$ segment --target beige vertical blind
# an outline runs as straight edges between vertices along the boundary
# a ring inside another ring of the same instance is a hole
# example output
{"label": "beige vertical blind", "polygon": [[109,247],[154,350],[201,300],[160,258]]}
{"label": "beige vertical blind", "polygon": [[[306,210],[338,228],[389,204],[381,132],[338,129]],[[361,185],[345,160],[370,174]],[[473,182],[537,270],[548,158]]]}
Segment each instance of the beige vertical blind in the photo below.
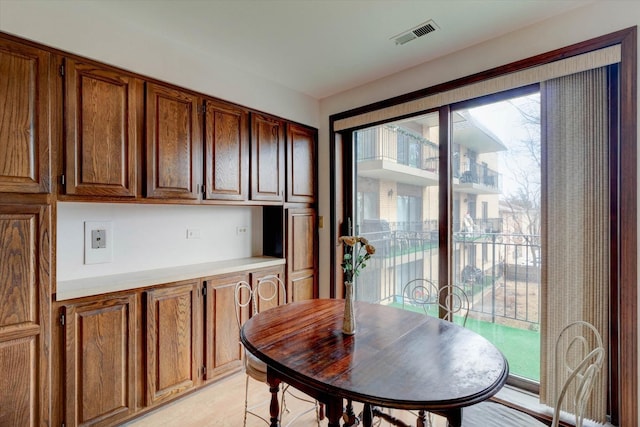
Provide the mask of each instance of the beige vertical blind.
{"label": "beige vertical blind", "polygon": [[334,121],[334,130],[339,131],[391,120],[413,114],[417,114],[438,107],[536,83],[620,62],[621,54],[620,44],[574,56],[569,58],[511,73],[454,89],[438,93],[414,100],[373,111]]}
{"label": "beige vertical blind", "polygon": [[[572,320],[584,320],[593,324],[603,337],[603,342],[608,342],[609,290],[609,223],[609,142],[607,68],[598,68],[541,83],[543,150],[543,243],[546,253],[543,263],[546,267],[541,290],[541,383],[540,398],[543,403],[554,406],[554,391],[558,385],[554,383],[554,343],[561,329]],[[585,412],[585,416],[600,422],[605,422],[607,393],[605,368]]]}

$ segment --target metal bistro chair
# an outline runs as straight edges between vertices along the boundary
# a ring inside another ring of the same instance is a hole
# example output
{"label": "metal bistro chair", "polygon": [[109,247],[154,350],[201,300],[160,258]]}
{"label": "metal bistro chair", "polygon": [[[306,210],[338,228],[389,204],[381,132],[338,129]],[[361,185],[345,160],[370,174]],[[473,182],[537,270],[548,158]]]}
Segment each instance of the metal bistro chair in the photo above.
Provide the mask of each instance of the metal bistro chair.
{"label": "metal bistro chair", "polygon": [[[468,296],[461,287],[454,285],[450,285],[439,287],[429,279],[419,278],[410,281],[404,285],[401,298],[403,309],[418,308],[422,310],[426,316],[440,317],[440,312],[443,311],[442,315],[445,320],[460,323],[465,327],[470,306]],[[427,414],[426,410],[421,410],[416,414],[412,411],[408,411],[417,416],[416,426],[422,426],[431,425],[431,413]],[[375,416],[397,426],[406,426],[406,424],[391,415],[377,410]]]}
{"label": "metal bistro chair", "polygon": [[[286,302],[286,287],[280,278],[274,275],[269,275],[260,279],[254,289],[245,281],[241,281],[236,284],[234,293],[236,317],[239,329],[248,317]],[[269,420],[255,411],[256,407],[267,405],[270,399],[249,406],[249,386],[250,378],[267,385],[267,365],[248,351],[243,346],[244,356],[244,366],[246,375],[245,394],[243,427],[247,425],[247,415],[250,414],[270,424]],[[313,404],[310,408],[298,413],[288,422],[287,427],[301,416],[315,410],[318,427],[320,426],[320,412],[318,402],[293,393],[288,384],[283,384],[281,403],[281,414],[289,412],[286,406],[285,393],[299,400]]]}
{"label": "metal bistro chair", "polygon": [[[575,427],[582,427],[584,418],[584,411],[592,392],[594,384],[603,366],[605,352],[600,334],[593,325],[584,321],[576,321],[567,325],[560,333],[555,344],[555,370],[554,399],[555,405],[551,427],[559,427],[561,412],[568,411],[575,417]],[[548,425],[523,412],[499,403],[487,401],[465,408],[463,412],[463,427],[492,427],[514,425],[525,427],[534,426],[544,426]]]}
{"label": "metal bistro chair", "polygon": [[430,280],[420,278],[411,280],[404,286],[402,296],[402,306],[404,310],[410,307],[417,307],[422,309],[425,314],[435,317],[439,317],[441,309],[444,311],[444,319],[453,322],[456,317],[460,318],[462,326],[466,325],[470,305],[468,297],[464,290],[460,287],[455,285],[450,285],[439,287]]}

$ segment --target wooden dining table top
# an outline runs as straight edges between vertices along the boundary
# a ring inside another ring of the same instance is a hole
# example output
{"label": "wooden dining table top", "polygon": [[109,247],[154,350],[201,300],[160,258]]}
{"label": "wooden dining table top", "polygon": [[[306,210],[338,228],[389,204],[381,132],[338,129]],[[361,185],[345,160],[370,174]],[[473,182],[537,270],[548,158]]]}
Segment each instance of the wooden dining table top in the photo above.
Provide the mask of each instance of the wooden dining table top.
{"label": "wooden dining table top", "polygon": [[344,299],[314,299],[282,305],[257,314],[245,323],[241,331],[241,341],[250,352],[263,361],[286,382],[301,385],[317,399],[323,402],[323,397],[339,397],[373,405],[403,409],[424,409],[436,412],[454,410],[485,400],[494,395],[504,384],[508,375],[508,364],[502,353],[484,337],[453,323],[415,312],[378,304],[355,302],[356,332],[353,336],[342,334]]}

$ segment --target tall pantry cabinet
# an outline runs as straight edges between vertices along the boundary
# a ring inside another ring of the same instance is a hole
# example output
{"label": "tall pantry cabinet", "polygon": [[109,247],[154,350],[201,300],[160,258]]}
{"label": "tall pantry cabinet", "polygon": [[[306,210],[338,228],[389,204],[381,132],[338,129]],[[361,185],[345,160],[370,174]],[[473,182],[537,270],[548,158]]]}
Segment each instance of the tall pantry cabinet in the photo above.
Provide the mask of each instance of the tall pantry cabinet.
{"label": "tall pantry cabinet", "polygon": [[51,410],[50,306],[53,262],[51,258],[52,233],[51,182],[51,145],[53,116],[51,100],[56,85],[52,83],[52,54],[16,41],[0,39],[0,255],[0,391],[0,426],[32,426],[48,424]]}

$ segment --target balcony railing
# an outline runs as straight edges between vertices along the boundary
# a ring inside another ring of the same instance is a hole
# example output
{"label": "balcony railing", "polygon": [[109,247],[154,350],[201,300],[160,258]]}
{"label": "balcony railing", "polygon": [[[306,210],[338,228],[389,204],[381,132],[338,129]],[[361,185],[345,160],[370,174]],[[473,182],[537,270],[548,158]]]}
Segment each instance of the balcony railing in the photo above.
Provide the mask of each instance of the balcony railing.
{"label": "balcony railing", "polygon": [[497,190],[501,190],[502,186],[502,179],[500,173],[487,167],[485,164],[477,163],[472,163],[466,165],[463,171],[460,167],[460,165],[454,166],[453,175],[454,177],[459,179],[459,184],[479,184]]}
{"label": "balcony railing", "polygon": [[357,161],[378,160],[390,160],[400,164],[432,172],[438,173],[438,163],[439,155],[438,146],[425,138],[395,126],[386,125],[363,130],[356,132],[357,148]]}
{"label": "balcony railing", "polygon": [[[471,303],[469,317],[524,329],[537,330],[539,323],[540,267],[540,236],[478,231],[470,232],[453,232],[453,281],[468,293]],[[426,278],[438,284],[438,231],[419,231],[405,222],[401,228],[396,224],[390,224],[388,229],[375,231],[365,230],[361,233],[377,248],[376,255],[369,260],[368,264],[356,281],[356,297],[360,300],[384,303],[392,303],[400,300],[404,284],[415,278]]]}

